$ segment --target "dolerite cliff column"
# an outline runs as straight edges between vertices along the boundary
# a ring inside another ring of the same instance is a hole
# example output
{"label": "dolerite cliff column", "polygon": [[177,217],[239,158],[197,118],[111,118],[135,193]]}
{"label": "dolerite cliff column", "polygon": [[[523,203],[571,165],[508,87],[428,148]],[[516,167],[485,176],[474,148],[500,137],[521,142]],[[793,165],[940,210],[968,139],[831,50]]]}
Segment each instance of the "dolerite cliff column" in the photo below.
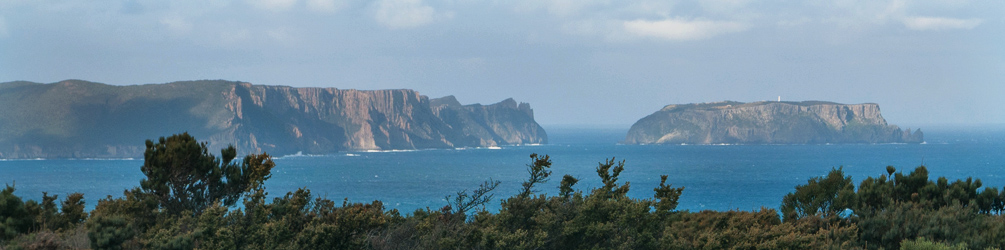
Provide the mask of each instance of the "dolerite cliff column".
{"label": "dolerite cliff column", "polygon": [[674,105],[668,105],[659,111],[636,122],[629,131],[624,142],[628,144],[802,144],[829,143],[923,143],[923,133],[919,130],[912,134],[909,130],[905,131],[894,125],[888,125],[883,117],[877,104],[843,104],[816,101],[796,102],[765,102],[746,103],[726,102]]}

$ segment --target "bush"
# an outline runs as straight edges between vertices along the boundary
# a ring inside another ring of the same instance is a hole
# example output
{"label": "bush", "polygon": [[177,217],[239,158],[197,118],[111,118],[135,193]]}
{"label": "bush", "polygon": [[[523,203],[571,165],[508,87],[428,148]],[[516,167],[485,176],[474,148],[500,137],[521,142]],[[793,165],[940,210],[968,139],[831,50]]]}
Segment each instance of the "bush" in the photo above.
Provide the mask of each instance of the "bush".
{"label": "bush", "polygon": [[143,192],[156,198],[162,208],[172,215],[186,211],[198,214],[215,202],[220,202],[227,207],[233,205],[246,193],[258,188],[271,176],[270,172],[274,165],[269,154],[247,155],[241,163],[232,162],[236,155],[236,149],[232,146],[221,150],[222,159],[209,154],[205,143],[200,143],[186,132],[166,138],[161,137],[158,142],[146,141],[146,150],[144,154],[144,163],[141,170],[147,178],[140,182]]}

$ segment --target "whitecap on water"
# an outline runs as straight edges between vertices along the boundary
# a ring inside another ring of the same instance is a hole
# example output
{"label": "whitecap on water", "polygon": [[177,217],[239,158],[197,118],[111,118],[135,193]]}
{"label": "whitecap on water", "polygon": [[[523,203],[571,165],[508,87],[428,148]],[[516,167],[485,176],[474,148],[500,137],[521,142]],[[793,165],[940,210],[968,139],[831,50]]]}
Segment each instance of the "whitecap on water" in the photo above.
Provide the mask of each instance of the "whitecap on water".
{"label": "whitecap on water", "polygon": [[302,151],[298,151],[298,152],[294,154],[286,155],[279,157],[273,157],[273,159],[281,159],[290,158],[309,157],[324,157],[329,155],[319,154],[303,154]]}

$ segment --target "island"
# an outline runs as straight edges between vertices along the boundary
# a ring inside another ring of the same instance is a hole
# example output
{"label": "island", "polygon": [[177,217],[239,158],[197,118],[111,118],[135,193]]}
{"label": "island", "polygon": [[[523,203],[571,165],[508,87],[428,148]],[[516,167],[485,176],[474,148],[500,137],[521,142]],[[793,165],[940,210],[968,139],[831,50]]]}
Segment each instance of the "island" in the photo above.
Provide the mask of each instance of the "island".
{"label": "island", "polygon": [[622,143],[627,144],[795,144],[858,143],[924,143],[924,135],[919,129],[912,133],[910,129],[902,130],[897,125],[889,125],[881,115],[879,105],[874,103],[854,104],[844,104],[820,101],[786,102],[767,101],[746,103],[731,101],[723,102],[669,105],[633,124]]}
{"label": "island", "polygon": [[47,84],[23,81],[0,83],[0,150],[0,158],[10,159],[31,158],[119,158],[142,157],[146,140],[184,132],[207,141],[208,148],[216,152],[229,145],[234,145],[242,154],[266,152],[273,155],[301,154],[324,154],[342,151],[482,147],[547,143],[547,133],[535,122],[533,111],[528,103],[518,103],[512,99],[489,105],[462,105],[452,96],[432,99],[408,89],[372,90],[254,85],[250,83],[220,80],[185,81],[160,84],[117,86],[80,80],[66,80]]}

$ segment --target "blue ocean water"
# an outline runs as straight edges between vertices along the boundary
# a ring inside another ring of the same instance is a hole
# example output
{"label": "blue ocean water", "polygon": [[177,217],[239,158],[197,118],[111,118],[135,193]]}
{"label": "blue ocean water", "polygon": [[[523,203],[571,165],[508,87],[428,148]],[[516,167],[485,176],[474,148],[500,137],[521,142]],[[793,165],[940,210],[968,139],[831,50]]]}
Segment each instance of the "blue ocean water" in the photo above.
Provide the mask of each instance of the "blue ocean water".
{"label": "blue ocean water", "polygon": [[[685,187],[678,209],[692,210],[750,210],[762,207],[777,208],[783,196],[812,177],[824,175],[833,167],[840,167],[858,183],[867,177],[885,174],[885,166],[891,165],[906,173],[923,164],[927,166],[931,177],[946,176],[952,180],[969,177],[981,178],[984,185],[1002,187],[1005,182],[1005,126],[947,127],[926,129],[926,144],[779,145],[618,145],[618,141],[624,138],[625,129],[595,129],[549,128],[550,144],[545,145],[437,150],[354,152],[313,156],[286,156],[277,158],[272,178],[266,182],[266,189],[272,198],[300,188],[309,188],[313,193],[336,201],[346,199],[352,202],[383,201],[387,207],[409,212],[419,208],[438,209],[446,204],[444,197],[466,189],[473,189],[487,179],[502,181],[489,210],[498,209],[498,200],[514,195],[527,177],[526,167],[531,153],[550,155],[554,163],[551,181],[538,188],[543,193],[556,194],[562,175],[569,174],[580,179],[577,189],[586,191],[601,184],[595,170],[599,162],[612,157],[625,161],[625,169],[619,180],[630,182],[630,196],[640,198],[651,197],[661,175],[669,175],[668,183]],[[83,192],[89,209],[106,196],[120,197],[125,189],[135,187],[143,177],[139,169],[143,160],[90,160],[0,160],[0,182],[16,185],[18,196],[39,200],[43,191],[63,197],[71,192]]]}

